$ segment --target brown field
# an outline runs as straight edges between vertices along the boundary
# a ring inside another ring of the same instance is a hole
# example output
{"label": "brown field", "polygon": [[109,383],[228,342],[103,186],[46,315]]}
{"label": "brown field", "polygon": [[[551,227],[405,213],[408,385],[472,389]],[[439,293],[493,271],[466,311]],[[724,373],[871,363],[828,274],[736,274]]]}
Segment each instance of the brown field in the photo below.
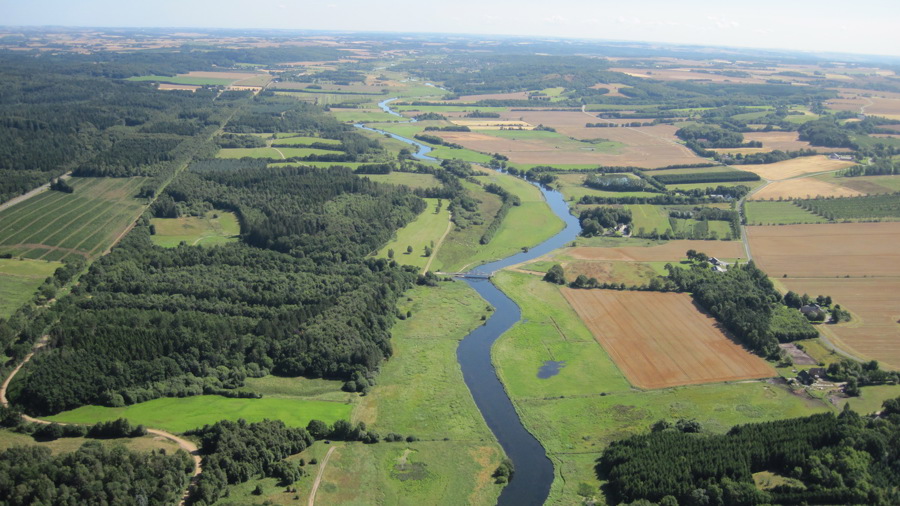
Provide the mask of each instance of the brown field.
{"label": "brown field", "polygon": [[513,92],[509,93],[483,94],[461,96],[456,100],[450,100],[445,103],[452,104],[457,102],[468,103],[484,100],[527,100],[528,96],[527,92]]}
{"label": "brown field", "polygon": [[498,130],[511,127],[526,130],[531,130],[535,127],[527,122],[512,120],[486,119],[456,119],[450,122],[454,124],[468,127],[472,130]]}
{"label": "brown field", "polygon": [[892,119],[900,119],[900,99],[892,98],[873,97],[868,99],[872,104],[863,106],[863,112],[869,115],[883,116]]}
{"label": "brown field", "polygon": [[[624,283],[629,286],[646,284],[653,278],[659,275],[650,265],[641,262],[625,261],[571,261],[562,263],[567,279],[574,279],[583,274],[589,278],[595,278],[601,283]],[[529,268],[525,265],[524,269]]]}
{"label": "brown field", "polygon": [[610,68],[611,71],[624,73],[631,76],[636,77],[668,81],[698,81],[725,82],[745,84],[763,84],[765,80],[758,77],[732,77],[716,74],[710,74],[699,72],[693,72],[691,68],[655,69],[651,71],[643,68]]}
{"label": "brown field", "polygon": [[[529,163],[588,163],[612,166],[635,166],[649,168],[656,168],[673,164],[692,164],[706,161],[679,143],[674,134],[678,128],[672,125],[657,125],[648,127],[628,128],[586,128],[585,123],[595,123],[603,121],[594,114],[577,111],[531,111],[511,111],[500,114],[502,119],[525,121],[533,125],[541,124],[555,128],[560,134],[580,140],[587,140],[600,138],[625,144],[617,153],[584,152],[584,161],[571,162],[553,159],[554,154],[541,161],[535,161]],[[497,152],[495,149],[486,152]]]}
{"label": "brown field", "polygon": [[830,295],[836,303],[851,311],[854,317],[852,321],[836,325],[822,325],[818,328],[836,343],[838,347],[860,358],[878,360],[884,366],[895,369],[900,369],[900,302],[896,295],[900,292],[900,278],[857,278],[849,279],[819,278],[815,279],[803,278],[782,280],[783,284],[789,289],[799,293]]}
{"label": "brown field", "polygon": [[762,359],[749,353],[726,336],[719,328],[715,320],[698,309],[688,294],[598,290],[582,290],[561,288],[562,293],[600,343],[634,386],[647,389],[671,387],[682,385],[773,377],[776,371]]}
{"label": "brown field", "polygon": [[192,85],[171,84],[163,83],[158,83],[158,90],[178,90],[195,91],[202,86]]}
{"label": "brown field", "polygon": [[[763,151],[771,151],[775,150],[790,151],[794,151],[804,149],[815,149],[821,152],[828,152],[839,149],[833,148],[813,147],[808,142],[799,140],[799,134],[796,132],[749,132],[744,134],[745,141],[758,141],[763,143]],[[846,149],[841,150],[846,152]]]}
{"label": "brown field", "polygon": [[739,165],[733,166],[738,169],[755,173],[766,179],[776,181],[813,173],[843,169],[855,165],[854,162],[836,160],[832,160],[823,154],[818,156],[800,157],[771,164]]}
{"label": "brown field", "polygon": [[850,197],[863,195],[865,193],[846,186],[840,185],[827,181],[820,180],[815,177],[805,177],[770,183],[750,197],[749,200],[787,199],[798,198],[830,197]]}
{"label": "brown field", "polygon": [[781,277],[784,273],[791,277],[820,278],[875,276],[900,276],[900,251],[897,247],[900,242],[900,222],[884,222],[880,223],[855,223],[773,226],[751,226],[747,228],[754,261],[772,277]]}
{"label": "brown field", "polygon": [[580,246],[567,251],[567,255],[580,260],[624,261],[632,262],[675,261],[685,258],[685,253],[691,249],[705,253],[710,256],[726,259],[743,258],[744,254],[742,243],[737,241],[674,240],[658,245],[646,247],[619,247],[613,248]]}

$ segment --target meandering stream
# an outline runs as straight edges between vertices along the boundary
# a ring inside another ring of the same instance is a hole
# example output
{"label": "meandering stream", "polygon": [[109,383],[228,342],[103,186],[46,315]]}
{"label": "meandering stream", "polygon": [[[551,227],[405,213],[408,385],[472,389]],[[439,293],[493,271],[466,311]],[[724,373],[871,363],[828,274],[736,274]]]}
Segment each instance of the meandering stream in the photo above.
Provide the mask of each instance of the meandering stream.
{"label": "meandering stream", "polygon": [[[457,357],[466,383],[485,420],[515,467],[514,479],[503,489],[498,501],[499,505],[542,505],[548,496],[554,476],[553,466],[544,449],[534,436],[525,429],[494,368],[491,359],[491,349],[494,342],[521,319],[521,311],[514,301],[487,279],[463,278],[467,283],[496,309],[490,318],[461,341],[457,351]],[[578,220],[570,214],[568,206],[560,192],[536,185],[555,214],[565,222],[565,228],[557,234],[529,250],[478,267],[469,272],[491,273],[505,267],[539,257],[574,240],[580,231]],[[434,161],[438,160],[428,155],[432,148],[419,142],[391,133],[357,124],[356,127],[385,134],[417,147],[418,151],[413,156],[418,159]],[[397,98],[382,101],[379,105],[385,112],[398,116],[402,116],[390,108],[389,103]],[[535,364],[535,372],[541,364]]]}

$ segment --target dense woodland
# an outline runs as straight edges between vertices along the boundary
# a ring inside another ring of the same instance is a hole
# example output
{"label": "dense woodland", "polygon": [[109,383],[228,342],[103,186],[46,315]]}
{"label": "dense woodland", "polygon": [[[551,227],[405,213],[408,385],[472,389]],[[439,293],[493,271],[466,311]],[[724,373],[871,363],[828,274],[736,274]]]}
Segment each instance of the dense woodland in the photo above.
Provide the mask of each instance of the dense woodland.
{"label": "dense woodland", "polygon": [[[847,409],[838,416],[829,413],[802,418],[737,426],[724,435],[687,432],[658,423],[653,433],[613,442],[597,462],[597,474],[608,480],[610,495],[616,500],[626,503],[642,500],[667,505],[842,504],[892,505],[900,501],[900,399],[886,401],[880,416],[861,416]],[[784,478],[782,484],[763,491],[755,487],[752,474],[768,471]]]}
{"label": "dense woodland", "polygon": [[166,190],[171,201],[188,207],[202,202],[238,213],[242,224],[242,243],[213,248],[182,246],[170,250],[151,244],[148,226],[138,226],[113,252],[95,263],[72,295],[53,306],[59,320],[51,329],[50,351],[38,355],[11,388],[11,398],[30,413],[48,414],[86,404],[123,405],[163,396],[209,393],[227,394],[242,384],[244,378],[268,373],[351,379],[358,389],[365,389],[381,362],[391,354],[390,329],[396,316],[395,299],[416,281],[415,273],[388,261],[363,258],[389,239],[392,233],[424,209],[424,202],[404,188],[374,183],[345,169],[286,168],[282,169],[242,168],[240,163],[211,161],[199,164]]}

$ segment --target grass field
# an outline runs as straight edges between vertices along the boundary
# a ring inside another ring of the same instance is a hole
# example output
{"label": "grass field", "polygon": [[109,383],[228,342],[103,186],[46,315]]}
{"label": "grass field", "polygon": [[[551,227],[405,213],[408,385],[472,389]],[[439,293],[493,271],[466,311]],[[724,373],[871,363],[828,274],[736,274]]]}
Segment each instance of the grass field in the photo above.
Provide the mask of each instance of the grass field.
{"label": "grass field", "polygon": [[234,78],[195,77],[187,76],[174,76],[152,75],[147,76],[136,76],[128,78],[129,81],[145,81],[189,85],[204,85],[227,86],[238,80]]}
{"label": "grass field", "polygon": [[58,261],[70,255],[94,257],[102,253],[144,210],[144,204],[135,197],[147,178],[72,178],[68,181],[75,191],[70,194],[53,191],[45,192],[0,212],[0,253],[7,253],[28,258]]}
{"label": "grass field", "polygon": [[318,137],[296,136],[294,137],[279,137],[275,142],[278,144],[286,144],[300,146],[308,146],[315,143],[332,145],[337,146],[341,146],[341,140],[329,139]]}
{"label": "grass field", "polygon": [[[427,264],[429,257],[424,256],[424,248],[428,246],[434,248],[446,231],[450,222],[449,201],[443,200],[441,210],[437,209],[439,199],[424,199],[428,207],[415,220],[396,232],[395,238],[382,248],[376,256],[382,258],[388,258],[388,250],[394,250],[394,258],[399,264],[412,265],[421,268]],[[412,253],[407,253],[407,246],[412,246]]]}
{"label": "grass field", "polygon": [[5,428],[0,430],[0,451],[17,446],[36,446],[50,449],[53,454],[69,453],[75,451],[87,442],[97,442],[106,446],[123,446],[133,451],[146,451],[162,449],[169,453],[174,453],[179,450],[179,446],[172,441],[156,436],[151,435],[133,438],[99,439],[77,438],[62,438],[52,441],[36,441],[31,436],[15,432]]}
{"label": "grass field", "polygon": [[393,172],[389,174],[371,174],[361,175],[361,177],[366,177],[373,181],[384,183],[407,186],[411,188],[431,188],[440,186],[441,183],[431,174],[402,172]]}
{"label": "grass field", "polygon": [[[699,385],[644,391],[634,390],[561,295],[557,286],[543,282],[536,276],[505,271],[494,276],[495,283],[514,299],[524,312],[522,321],[501,337],[493,348],[493,362],[527,428],[541,441],[553,461],[556,475],[547,504],[582,504],[582,498],[576,494],[580,483],[596,488],[602,484],[594,473],[594,461],[610,442],[632,435],[649,432],[650,425],[658,419],[696,418],[708,431],[723,433],[736,424],[803,416],[829,410],[821,401],[792,394],[783,387],[761,381]],[[537,378],[538,367],[546,360],[561,360],[565,363],[558,375],[545,379]]]}
{"label": "grass field", "polygon": [[637,191],[631,192],[619,192],[598,190],[584,185],[587,174],[579,174],[560,174],[554,184],[557,188],[564,196],[567,201],[578,201],[585,195],[607,197],[651,197],[659,194],[658,193]]}
{"label": "grass field", "polygon": [[674,190],[687,191],[697,189],[715,188],[719,186],[731,187],[742,186],[747,186],[752,190],[765,183],[765,181],[743,181],[739,182],[725,182],[703,183],[679,184],[674,184],[666,185],[667,190]]}
{"label": "grass field", "polygon": [[664,242],[635,239],[629,240],[617,240],[605,242],[593,241],[578,241],[578,247],[567,250],[566,254],[574,259],[583,260],[627,261],[636,262],[671,262],[683,260],[687,251],[691,249],[722,259],[729,259],[742,258],[744,254],[742,246],[739,242],[735,241],[676,240]]}
{"label": "grass field", "polygon": [[176,218],[152,218],[151,223],[155,229],[155,235],[150,236],[153,243],[165,247],[176,247],[183,241],[190,245],[215,245],[236,241],[240,232],[240,226],[236,215],[230,212],[215,210],[207,212],[203,217],[192,216]]}
{"label": "grass field", "polygon": [[805,210],[789,201],[775,202],[748,201],[744,203],[747,222],[748,225],[773,225],[796,224],[829,223],[829,220]]}
{"label": "grass field", "polygon": [[632,214],[632,226],[635,232],[641,235],[654,233],[653,231],[663,234],[672,230],[668,214],[662,207],[651,205],[640,205],[630,204],[625,206]]}
{"label": "grass field", "polygon": [[339,154],[340,152],[329,150],[310,148],[265,147],[261,148],[226,148],[220,149],[216,156],[219,158],[242,158],[246,157],[255,158],[261,158],[280,159],[296,157],[303,157],[313,155],[318,155]]}
{"label": "grass field", "polygon": [[346,109],[332,108],[331,112],[337,120],[344,122],[360,123],[383,122],[388,122],[407,121],[402,118],[385,112],[380,109]]}
{"label": "grass field", "polygon": [[551,210],[536,187],[525,181],[507,174],[502,174],[492,171],[488,175],[479,176],[485,183],[492,182],[500,185],[521,198],[521,205],[512,207],[491,241],[485,245],[480,244],[480,238],[500,207],[500,200],[496,195],[487,193],[478,186],[466,183],[473,195],[482,202],[479,207],[485,222],[481,225],[473,225],[465,229],[456,229],[448,235],[432,266],[434,271],[455,272],[508,256],[526,247],[531,247],[549,238],[563,228],[564,224]]}
{"label": "grass field", "polygon": [[174,432],[182,432],[224,419],[235,420],[242,418],[251,422],[266,419],[280,419],[290,426],[305,427],[311,419],[318,419],[328,423],[349,418],[352,406],[346,403],[288,398],[234,399],[211,395],[203,395],[181,398],[162,398],[120,408],[96,406],[85,406],[49,417],[48,420],[69,423],[92,424],[97,422],[125,418],[133,423]]}
{"label": "grass field", "polygon": [[23,259],[0,259],[0,319],[7,318],[15,312],[21,305],[30,300],[39,286],[63,264],[59,262],[55,262]]}
{"label": "grass field", "polygon": [[900,397],[900,385],[880,385],[878,386],[869,386],[861,388],[861,395],[858,397],[842,398],[838,401],[841,408],[846,404],[850,404],[851,409],[861,414],[868,414],[881,411],[883,402],[890,399],[894,399]]}
{"label": "grass field", "polygon": [[561,288],[565,297],[632,384],[640,388],[653,389],[683,385],[773,377],[777,374],[772,367],[734,342],[720,330],[712,317],[698,310],[688,294],[679,294]]}

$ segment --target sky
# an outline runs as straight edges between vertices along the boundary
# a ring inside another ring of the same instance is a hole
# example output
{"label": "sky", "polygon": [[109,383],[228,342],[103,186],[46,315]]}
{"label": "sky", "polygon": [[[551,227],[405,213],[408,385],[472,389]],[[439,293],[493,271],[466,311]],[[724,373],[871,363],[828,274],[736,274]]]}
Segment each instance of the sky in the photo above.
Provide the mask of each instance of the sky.
{"label": "sky", "polygon": [[871,54],[900,56],[900,0],[758,0],[735,2],[727,0],[473,0],[33,0],[0,0],[0,25],[17,26],[164,27],[309,29],[332,30],[485,34],[563,37],[740,47]]}

